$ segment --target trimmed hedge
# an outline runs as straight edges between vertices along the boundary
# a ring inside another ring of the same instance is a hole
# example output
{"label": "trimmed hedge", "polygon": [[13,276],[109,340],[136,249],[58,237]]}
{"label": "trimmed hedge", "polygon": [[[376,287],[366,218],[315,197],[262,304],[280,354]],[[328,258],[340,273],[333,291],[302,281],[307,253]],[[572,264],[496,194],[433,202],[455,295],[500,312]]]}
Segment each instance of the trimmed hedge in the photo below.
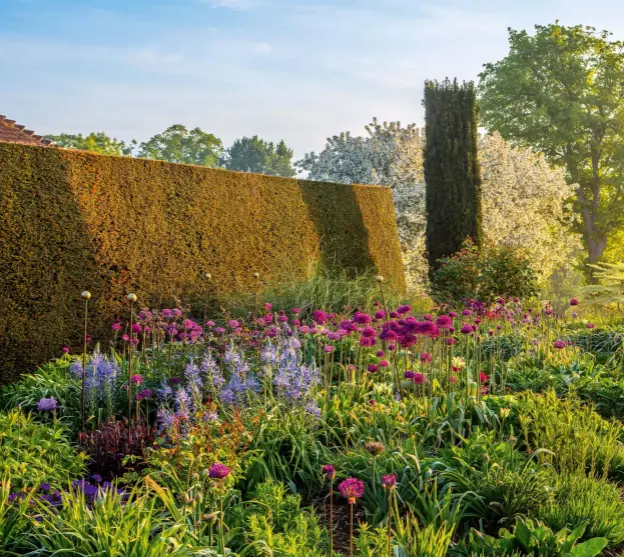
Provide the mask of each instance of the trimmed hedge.
{"label": "trimmed hedge", "polygon": [[0,143],[0,383],[57,355],[62,344],[79,345],[82,305],[79,295],[84,288],[92,291],[92,333],[104,339],[114,316],[127,313],[124,295],[133,290],[145,306],[169,304],[180,295],[186,300],[207,296],[203,272],[211,272],[213,293],[252,291],[255,270],[266,283],[306,276],[315,262],[360,271],[375,268],[401,290],[405,286],[391,194],[388,188],[311,182],[140,159],[97,155],[89,152]]}

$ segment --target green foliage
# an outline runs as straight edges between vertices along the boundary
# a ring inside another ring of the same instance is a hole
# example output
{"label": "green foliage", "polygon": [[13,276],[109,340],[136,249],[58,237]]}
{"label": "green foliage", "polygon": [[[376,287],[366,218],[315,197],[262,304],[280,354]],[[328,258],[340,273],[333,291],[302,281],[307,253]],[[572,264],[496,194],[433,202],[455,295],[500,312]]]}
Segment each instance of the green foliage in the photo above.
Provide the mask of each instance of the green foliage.
{"label": "green foliage", "polygon": [[550,489],[551,475],[547,468],[537,465],[534,459],[528,458],[516,451],[510,442],[495,442],[493,437],[477,433],[469,438],[465,447],[450,449],[443,460],[436,466],[440,474],[440,481],[445,490],[450,489],[454,495],[461,497],[464,517],[470,519],[486,531],[495,532],[499,527],[511,524],[518,518],[531,516],[550,499]]}
{"label": "green foliage", "polygon": [[479,87],[483,123],[492,131],[499,131],[506,140],[542,151],[551,162],[566,167],[570,184],[580,184],[577,193],[577,207],[582,219],[582,230],[591,263],[596,262],[605,249],[610,233],[620,225],[624,216],[622,196],[624,149],[624,55],[621,42],[611,40],[610,33],[581,25],[566,27],[557,23],[544,26],[536,25],[534,35],[521,31],[509,30],[510,53],[503,60],[485,65]]}
{"label": "green foliage", "polygon": [[30,487],[36,487],[45,482],[49,483],[55,488],[65,485],[67,481],[81,476],[84,470],[87,458],[83,453],[77,453],[66,437],[66,429],[58,423],[43,425],[17,409],[6,413],[0,413],[0,478],[8,476],[15,490]]}
{"label": "green foliage", "polygon": [[597,557],[606,546],[609,540],[603,538],[592,538],[584,542],[578,543],[585,530],[585,524],[581,524],[571,531],[566,527],[554,533],[549,527],[538,521],[524,520],[517,520],[513,531],[502,528],[496,537],[485,535],[476,530],[472,530],[466,539],[461,541],[450,554],[454,556],[479,557],[510,557],[516,555],[529,555],[535,557]]}
{"label": "green foliage", "polygon": [[212,134],[206,133],[199,128],[195,128],[189,131],[184,125],[176,124],[171,126],[161,133],[154,136],[147,141],[140,144],[137,157],[155,159],[175,163],[191,164],[212,167],[217,167],[222,150],[222,141]]}
{"label": "green foliage", "polygon": [[293,150],[287,147],[283,140],[276,144],[261,139],[257,136],[236,139],[231,147],[227,149],[222,165],[229,170],[258,173],[288,177],[294,177],[296,172],[292,165]]}
{"label": "green foliage", "polygon": [[426,229],[426,242],[431,272],[438,268],[438,259],[450,256],[459,250],[468,237],[478,246],[482,241],[482,221],[480,192],[481,182],[480,168],[477,156],[477,112],[475,104],[475,90],[472,82],[459,85],[456,80],[451,82],[447,79],[443,83],[426,81],[424,95],[426,140],[424,159],[424,172],[426,187],[426,211],[428,215]]}
{"label": "green foliage", "polygon": [[592,269],[592,276],[596,283],[584,287],[583,291],[587,296],[587,302],[592,305],[597,306],[607,306],[615,304],[619,311],[624,303],[624,263],[600,263],[588,266]]}
{"label": "green foliage", "polygon": [[115,138],[111,138],[104,132],[93,132],[86,136],[79,134],[69,134],[63,133],[59,135],[47,135],[46,138],[52,140],[58,147],[77,149],[91,151],[105,155],[123,155],[127,156],[131,155],[133,149],[136,144],[134,140],[128,144]]}
{"label": "green foliage", "polygon": [[[619,423],[603,419],[590,407],[575,399],[559,400],[554,392],[550,391],[544,395],[536,395],[529,392],[523,393],[519,396],[514,410],[522,435],[522,441],[526,450],[533,451],[544,448],[547,452],[539,454],[539,461],[552,465],[559,473],[573,474],[586,471],[591,477],[609,477],[621,480],[624,476],[624,446],[620,443],[624,435],[624,427]],[[585,463],[585,471],[581,466]]]}
{"label": "green foliage", "polygon": [[[52,362],[45,364],[33,374],[26,374],[21,376],[20,381],[5,386],[0,389],[0,409],[10,410],[19,406],[25,412],[32,412],[34,417],[41,420],[49,421],[57,418],[70,427],[80,427],[80,383],[69,373],[70,359],[63,358]],[[37,404],[41,399],[54,397],[57,402],[57,409],[54,416],[49,413],[37,415]]]}
{"label": "green foliage", "polygon": [[492,303],[499,297],[511,297],[528,298],[534,296],[538,290],[537,276],[527,259],[516,250],[505,247],[489,247],[480,249],[471,242],[467,242],[461,250],[450,257],[444,257],[437,262],[439,266],[432,276],[432,295],[438,300],[452,305],[471,298],[477,299],[487,304]]}
{"label": "green foliage", "polygon": [[81,492],[68,492],[63,495],[64,504],[59,508],[53,508],[41,502],[39,510],[41,522],[29,542],[32,550],[38,554],[53,555],[63,554],[69,557],[98,557],[102,556],[129,557],[160,557],[164,555],[175,557],[216,556],[216,551],[210,552],[208,547],[199,544],[191,528],[162,511],[162,505],[158,498],[137,487],[129,496],[130,500],[126,502],[123,495],[119,495],[114,492],[98,497],[94,503],[88,504]]}
{"label": "green foliage", "polygon": [[16,552],[23,548],[23,543],[26,535],[32,525],[32,521],[29,514],[32,512],[28,498],[20,498],[13,501],[11,496],[13,487],[8,475],[0,476],[0,555],[5,555],[20,554]]}
{"label": "green foliage", "polygon": [[624,541],[624,504],[621,499],[621,491],[615,484],[602,480],[587,478],[577,474],[568,476],[561,476],[558,480],[553,499],[539,511],[538,517],[554,530],[558,530],[569,527],[574,529],[586,523],[586,529],[582,538],[588,540],[596,537],[607,538],[610,547],[618,545]]}

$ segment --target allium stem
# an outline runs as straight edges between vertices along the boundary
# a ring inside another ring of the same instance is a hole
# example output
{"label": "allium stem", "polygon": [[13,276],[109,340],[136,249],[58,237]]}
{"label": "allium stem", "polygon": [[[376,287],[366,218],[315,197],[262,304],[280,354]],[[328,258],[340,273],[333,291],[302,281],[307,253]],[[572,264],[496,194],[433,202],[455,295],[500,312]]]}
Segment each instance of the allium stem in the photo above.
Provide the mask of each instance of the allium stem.
{"label": "allium stem", "polygon": [[132,390],[131,386],[132,368],[133,342],[133,303],[131,300],[130,305],[130,337],[128,357],[128,372],[127,391],[128,413],[128,451],[130,450],[131,442],[131,433],[132,427],[131,423],[132,417]]}
{"label": "allium stem", "polygon": [[330,557],[333,557],[333,480],[330,481],[329,500],[329,537]]}
{"label": "allium stem", "polygon": [[350,503],[349,506],[350,510],[350,514],[349,537],[349,557],[353,557],[353,533],[354,511],[354,503]]}
{"label": "allium stem", "polygon": [[86,390],[86,370],[87,348],[88,314],[88,300],[86,297],[85,302],[84,327],[83,346],[83,352],[82,379],[81,408],[82,430],[85,431],[85,412]]}

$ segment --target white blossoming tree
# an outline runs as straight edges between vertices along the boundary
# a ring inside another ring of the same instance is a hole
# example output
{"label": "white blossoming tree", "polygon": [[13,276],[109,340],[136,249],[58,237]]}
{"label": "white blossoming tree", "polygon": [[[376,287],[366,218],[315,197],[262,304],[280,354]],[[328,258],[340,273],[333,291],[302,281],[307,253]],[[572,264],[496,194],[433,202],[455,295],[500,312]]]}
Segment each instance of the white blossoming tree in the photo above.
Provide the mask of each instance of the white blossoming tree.
{"label": "white blossoming tree", "polygon": [[[542,277],[547,278],[556,270],[567,264],[581,247],[580,237],[569,230],[575,216],[568,202],[573,193],[573,187],[566,184],[563,171],[550,167],[542,156],[527,149],[513,148],[497,133],[481,138],[480,148],[483,182],[482,187],[483,225],[486,244],[505,245],[524,250]],[[423,288],[427,277],[424,235],[426,220],[424,198],[425,193],[423,173],[423,133],[414,124],[404,127],[398,122],[380,123],[375,119],[366,127],[367,137],[354,137],[348,131],[329,138],[325,147],[319,154],[309,153],[295,165],[302,171],[308,171],[308,179],[350,183],[377,184],[387,185],[392,189],[406,273],[411,288]]]}

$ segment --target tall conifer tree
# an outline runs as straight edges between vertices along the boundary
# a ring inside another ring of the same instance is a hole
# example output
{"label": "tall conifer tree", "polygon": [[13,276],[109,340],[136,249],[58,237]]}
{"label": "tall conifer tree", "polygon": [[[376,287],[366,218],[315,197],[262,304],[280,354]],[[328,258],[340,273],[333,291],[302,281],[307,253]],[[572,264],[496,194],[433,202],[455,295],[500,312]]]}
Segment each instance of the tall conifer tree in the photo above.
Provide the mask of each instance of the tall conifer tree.
{"label": "tall conifer tree", "polygon": [[482,241],[480,188],[481,178],[477,153],[478,131],[475,89],[472,82],[459,85],[456,79],[452,82],[447,79],[442,82],[426,81],[424,94],[426,143],[424,161],[424,174],[426,185],[426,209],[427,213],[426,242],[431,273],[435,271],[438,259],[451,255],[461,249],[462,244],[468,239],[478,246]]}

